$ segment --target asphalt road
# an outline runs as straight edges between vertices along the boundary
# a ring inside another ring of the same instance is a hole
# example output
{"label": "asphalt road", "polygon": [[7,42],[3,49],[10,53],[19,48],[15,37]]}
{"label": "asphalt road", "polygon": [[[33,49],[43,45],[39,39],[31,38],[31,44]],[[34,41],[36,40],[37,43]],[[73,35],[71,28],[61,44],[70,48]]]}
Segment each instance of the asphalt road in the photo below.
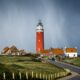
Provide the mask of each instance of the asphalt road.
{"label": "asphalt road", "polygon": [[78,75],[69,79],[67,80],[80,80],[80,75]]}
{"label": "asphalt road", "polygon": [[49,60],[47,61],[49,62],[56,65],[57,66],[64,68],[66,68],[72,71],[73,72],[77,73],[78,75],[75,76],[70,78],[71,79],[65,79],[68,80],[80,80],[80,67],[79,67],[65,63],[57,61],[53,61]]}

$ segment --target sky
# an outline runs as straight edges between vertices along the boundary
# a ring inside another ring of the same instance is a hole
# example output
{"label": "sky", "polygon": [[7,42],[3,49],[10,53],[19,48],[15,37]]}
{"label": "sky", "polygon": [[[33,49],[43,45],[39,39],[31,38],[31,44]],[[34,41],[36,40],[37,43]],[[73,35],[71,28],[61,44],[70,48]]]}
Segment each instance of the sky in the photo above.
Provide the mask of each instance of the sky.
{"label": "sky", "polygon": [[6,46],[10,46],[15,45],[20,49],[25,49],[27,51],[35,52],[36,48],[36,29],[38,22],[38,21],[40,18],[42,22],[44,27],[44,31],[45,49],[47,49],[53,47],[53,48],[57,47],[61,48],[68,47],[77,47],[79,50],[80,46],[80,0],[0,0],[0,51]]}

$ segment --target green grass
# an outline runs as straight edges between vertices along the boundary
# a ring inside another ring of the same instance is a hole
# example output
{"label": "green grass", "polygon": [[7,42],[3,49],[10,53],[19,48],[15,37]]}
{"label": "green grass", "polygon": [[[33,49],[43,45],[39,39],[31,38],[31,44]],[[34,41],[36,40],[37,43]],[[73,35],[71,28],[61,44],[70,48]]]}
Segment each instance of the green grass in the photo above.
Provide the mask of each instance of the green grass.
{"label": "green grass", "polygon": [[0,56],[0,63],[3,64],[4,64],[4,66],[10,69],[14,69],[20,71],[30,71],[43,72],[51,73],[58,72],[64,70],[62,68],[56,67],[56,66],[49,63],[36,62],[32,61],[32,57],[28,57],[22,56],[18,57],[20,56]]}
{"label": "green grass", "polygon": [[80,67],[80,57],[75,57],[77,58],[65,58],[65,60],[64,61],[71,64],[75,65]]}
{"label": "green grass", "polygon": [[[25,74],[27,72],[31,73],[32,71],[36,73],[36,72],[39,73],[53,74],[58,72],[65,71],[63,69],[49,63],[35,62],[34,62],[32,58],[34,57],[20,56],[0,56],[0,77],[2,77],[2,73],[5,72],[9,74],[11,73],[14,72],[17,76],[18,72],[22,72],[22,74]],[[9,77],[10,75],[7,76]]]}

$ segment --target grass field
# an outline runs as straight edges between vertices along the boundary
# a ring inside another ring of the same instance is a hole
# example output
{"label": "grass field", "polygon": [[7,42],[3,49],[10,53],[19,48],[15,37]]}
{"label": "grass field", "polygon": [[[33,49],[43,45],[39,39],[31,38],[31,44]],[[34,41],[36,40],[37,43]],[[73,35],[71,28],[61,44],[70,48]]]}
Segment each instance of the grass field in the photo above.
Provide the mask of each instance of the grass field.
{"label": "grass field", "polygon": [[38,73],[42,73],[51,74],[59,72],[64,71],[63,69],[49,63],[35,62],[32,60],[34,58],[32,57],[27,56],[29,57],[26,56],[0,56],[0,77],[2,77],[2,73],[4,72],[8,74],[14,72],[16,73],[14,74],[18,74],[18,72],[22,72],[20,73],[25,74],[27,72],[31,73],[32,71]]}
{"label": "grass field", "polygon": [[64,61],[70,64],[75,65],[80,67],[80,57],[75,57],[77,58],[65,58]]}

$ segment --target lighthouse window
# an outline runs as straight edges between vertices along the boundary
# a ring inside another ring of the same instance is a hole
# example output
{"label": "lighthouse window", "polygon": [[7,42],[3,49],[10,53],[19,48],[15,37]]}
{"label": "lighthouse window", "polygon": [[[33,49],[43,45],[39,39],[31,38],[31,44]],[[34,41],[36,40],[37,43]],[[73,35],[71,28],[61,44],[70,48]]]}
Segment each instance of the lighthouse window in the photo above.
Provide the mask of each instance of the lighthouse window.
{"label": "lighthouse window", "polygon": [[39,42],[41,41],[39,40],[38,40]]}

